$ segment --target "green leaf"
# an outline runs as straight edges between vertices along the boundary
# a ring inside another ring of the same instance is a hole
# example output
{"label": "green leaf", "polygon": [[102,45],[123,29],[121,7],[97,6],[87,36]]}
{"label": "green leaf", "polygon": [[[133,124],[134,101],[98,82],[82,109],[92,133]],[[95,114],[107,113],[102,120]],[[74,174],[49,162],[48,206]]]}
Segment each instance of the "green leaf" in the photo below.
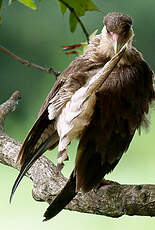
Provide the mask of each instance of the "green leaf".
{"label": "green leaf", "polygon": [[88,11],[100,11],[98,12],[102,11],[91,1],[93,0],[88,0],[87,2],[86,0],[85,9]]}
{"label": "green leaf", "polygon": [[74,32],[76,28],[78,22],[76,18],[73,13],[70,13],[70,20],[69,18],[70,24],[70,28],[71,32]]}
{"label": "green leaf", "polygon": [[86,11],[100,11],[97,7],[92,1],[93,0],[65,0],[65,2],[67,2],[73,9],[74,7],[74,9],[78,15],[78,16],[82,16],[84,15]]}
{"label": "green leaf", "polygon": [[38,9],[37,8],[33,0],[18,0],[19,2],[25,5],[34,10]]}
{"label": "green leaf", "polygon": [[2,0],[0,0],[0,10],[2,5]]}
{"label": "green leaf", "polygon": [[[64,2],[72,8],[73,8],[76,13],[78,17],[84,16],[87,10],[88,11],[101,11],[93,2],[92,0],[63,0]],[[78,22],[76,18],[70,9],[69,8],[70,12],[70,20],[69,18],[70,28],[71,32],[74,32],[76,28]],[[60,7],[62,14],[64,15],[67,9],[67,7],[63,2],[62,4],[61,0],[58,0],[58,3]]]}
{"label": "green leaf", "polygon": [[58,4],[60,7],[61,13],[64,15],[67,9],[67,7],[62,3],[58,0]]}

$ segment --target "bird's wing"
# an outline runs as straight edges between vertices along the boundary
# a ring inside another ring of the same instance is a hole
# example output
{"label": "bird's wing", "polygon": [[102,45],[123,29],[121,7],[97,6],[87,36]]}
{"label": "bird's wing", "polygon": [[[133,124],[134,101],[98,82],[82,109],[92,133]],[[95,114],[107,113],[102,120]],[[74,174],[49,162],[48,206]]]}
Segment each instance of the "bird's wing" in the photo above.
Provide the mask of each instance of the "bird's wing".
{"label": "bird's wing", "polygon": [[[53,149],[58,142],[58,137],[57,132],[55,128],[55,120],[56,116],[53,115],[50,108],[52,106],[54,107],[56,115],[58,115],[61,110],[61,109],[70,98],[72,95],[76,87],[74,89],[67,86],[71,83],[71,78],[69,78],[65,81],[60,78],[60,80],[58,79],[46,99],[40,111],[39,116],[35,123],[29,132],[23,144],[19,154],[17,160],[20,160],[21,165],[21,169],[23,169],[26,165],[33,157],[43,144],[48,140],[48,145],[44,146],[43,150],[41,152],[45,152],[48,148]],[[73,81],[72,85],[78,85],[76,83],[76,82]],[[36,158],[40,157],[36,154]],[[54,137],[54,139],[50,138]],[[47,139],[52,139],[50,140]]]}
{"label": "bird's wing", "polygon": [[[45,101],[40,111],[39,116],[35,123],[29,132],[22,146],[18,156],[17,161],[20,160],[21,168],[20,172],[13,186],[10,198],[10,203],[16,189],[24,175],[36,160],[48,149],[52,150],[58,143],[59,141],[59,137],[55,128],[55,116],[50,114],[52,110],[48,108],[52,104],[51,100],[55,101],[55,105],[53,102],[53,106],[58,104],[56,112],[58,114],[63,105],[69,100],[73,92],[73,88],[66,90],[66,85],[68,86],[72,80],[72,78],[69,78],[65,81],[62,76],[61,78],[57,80],[53,88],[50,92]],[[74,85],[78,85],[76,83],[76,81]],[[54,100],[54,97],[56,97],[56,100]],[[53,116],[52,118],[49,116]]]}
{"label": "bird's wing", "polygon": [[[54,85],[54,86],[48,95],[40,111],[38,118],[33,126],[27,135],[22,146],[18,156],[17,161],[20,160],[21,168],[21,169],[25,167],[25,163],[26,165],[41,145],[42,144],[47,140],[49,136],[52,136],[56,134],[56,131],[54,125],[54,119],[53,121],[49,120],[48,115],[48,106],[49,102],[58,92],[65,82],[60,79],[58,79]],[[52,142],[51,145],[55,144],[56,143]],[[47,148],[48,147],[46,147],[45,152]]]}
{"label": "bird's wing", "polygon": [[21,180],[25,174],[35,161],[48,149],[52,149],[58,144],[59,138],[54,126],[54,120],[49,120],[48,115],[48,103],[51,98],[57,93],[64,83],[65,82],[60,79],[55,84],[53,88],[50,92],[46,99],[38,118],[26,137],[20,151],[18,155],[17,161],[19,161],[20,159],[21,168],[20,172],[14,184],[11,192],[10,201],[11,202],[14,193]]}
{"label": "bird's wing", "polygon": [[18,156],[17,160],[20,160],[21,165],[21,169],[19,174],[13,186],[10,198],[10,202],[13,195],[18,185],[25,174],[35,161],[48,149],[52,149],[59,143],[59,138],[57,132],[55,128],[55,119],[60,112],[62,107],[64,106],[74,93],[77,90],[84,85],[88,77],[87,70],[93,66],[93,62],[82,56],[80,56],[71,63],[66,69],[59,77],[57,81],[55,82],[54,86],[48,95],[43,105],[40,110],[38,118],[32,128],[29,132],[22,146]]}
{"label": "bird's wing", "polygon": [[61,75],[60,76],[56,81],[54,85],[50,91],[42,105],[38,114],[38,118],[40,117],[42,113],[46,110],[49,104],[49,102],[58,92],[63,85],[65,81],[66,80],[62,78]]}

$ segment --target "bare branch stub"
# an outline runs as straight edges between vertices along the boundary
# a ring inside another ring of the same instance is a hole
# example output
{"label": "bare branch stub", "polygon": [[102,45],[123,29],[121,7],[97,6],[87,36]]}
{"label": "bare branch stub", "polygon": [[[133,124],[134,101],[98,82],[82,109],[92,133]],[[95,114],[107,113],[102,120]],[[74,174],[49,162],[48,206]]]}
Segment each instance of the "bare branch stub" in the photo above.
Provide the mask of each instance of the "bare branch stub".
{"label": "bare branch stub", "polygon": [[21,99],[21,95],[19,91],[15,91],[7,101],[0,105],[0,130],[4,132],[4,122],[7,115],[10,111],[14,111],[16,109],[16,105],[17,105],[19,100]]}

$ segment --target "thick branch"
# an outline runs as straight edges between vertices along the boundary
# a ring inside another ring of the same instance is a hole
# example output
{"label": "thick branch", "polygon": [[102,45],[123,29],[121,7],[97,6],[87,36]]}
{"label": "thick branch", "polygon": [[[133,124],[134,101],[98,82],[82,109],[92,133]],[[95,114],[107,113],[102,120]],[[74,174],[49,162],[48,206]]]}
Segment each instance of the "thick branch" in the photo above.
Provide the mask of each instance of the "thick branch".
{"label": "thick branch", "polygon": [[[151,216],[155,216],[155,185],[108,185],[101,188],[97,190],[93,190],[86,194],[78,193],[74,200],[70,202],[66,209],[82,212],[103,215],[114,217],[119,217],[123,215],[132,215]],[[67,180],[62,174],[57,175],[56,169],[52,162],[47,159],[46,157],[42,156],[32,167],[28,172],[27,175],[33,182],[33,196],[35,200],[41,201],[45,201],[49,203],[53,200],[56,195],[63,187]],[[10,98],[7,102],[0,106],[0,122],[1,126],[0,137],[0,163],[6,164],[19,170],[19,164],[16,163],[16,159],[20,148],[21,148],[21,143],[13,139],[4,133],[3,122],[8,111],[12,111],[16,104],[19,99],[19,93],[15,92]]]}
{"label": "thick branch", "polygon": [[27,60],[25,60],[16,55],[4,47],[0,45],[0,50],[5,53],[12,57],[21,63],[29,67],[31,67],[37,69],[41,71],[46,72],[50,74],[52,74],[56,77],[60,74],[59,72],[55,72],[52,67],[46,68],[43,67],[33,63]]}

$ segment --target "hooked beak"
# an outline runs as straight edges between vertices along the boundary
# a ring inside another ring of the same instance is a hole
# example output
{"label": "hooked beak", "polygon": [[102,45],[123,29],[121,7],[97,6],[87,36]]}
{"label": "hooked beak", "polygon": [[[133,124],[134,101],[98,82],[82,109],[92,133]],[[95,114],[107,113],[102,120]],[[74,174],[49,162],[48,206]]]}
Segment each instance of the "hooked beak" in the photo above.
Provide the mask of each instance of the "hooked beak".
{"label": "hooked beak", "polygon": [[119,51],[121,46],[119,42],[118,43],[119,35],[118,34],[112,33],[111,37],[112,36],[113,45],[115,54],[117,54]]}

